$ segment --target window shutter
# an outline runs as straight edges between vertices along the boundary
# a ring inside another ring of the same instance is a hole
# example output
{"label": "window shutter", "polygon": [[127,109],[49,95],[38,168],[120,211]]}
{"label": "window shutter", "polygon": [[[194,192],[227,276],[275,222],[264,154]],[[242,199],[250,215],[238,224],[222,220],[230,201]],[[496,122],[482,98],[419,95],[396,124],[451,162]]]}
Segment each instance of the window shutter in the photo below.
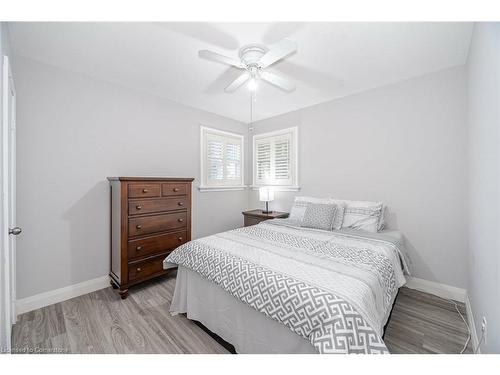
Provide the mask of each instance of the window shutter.
{"label": "window shutter", "polygon": [[239,144],[228,142],[226,145],[226,159],[227,179],[232,180],[241,180],[241,145]]}
{"label": "window shutter", "polygon": [[243,185],[243,170],[242,162],[243,158],[242,154],[243,150],[243,136],[202,127],[201,133],[202,135],[202,163],[203,167],[202,176],[202,185],[209,187],[234,187]]}
{"label": "window shutter", "polygon": [[257,176],[258,180],[265,181],[271,178],[271,142],[267,141],[257,143],[256,155],[257,167]]}
{"label": "window shutter", "polygon": [[275,180],[280,181],[288,180],[291,178],[290,167],[290,139],[279,139],[274,142],[274,176]]}
{"label": "window shutter", "polygon": [[254,136],[254,185],[296,186],[296,181],[296,128],[291,128],[280,131]]}
{"label": "window shutter", "polygon": [[219,141],[213,140],[208,140],[207,154],[208,164],[208,180],[223,180],[224,176],[223,153],[223,143]]}

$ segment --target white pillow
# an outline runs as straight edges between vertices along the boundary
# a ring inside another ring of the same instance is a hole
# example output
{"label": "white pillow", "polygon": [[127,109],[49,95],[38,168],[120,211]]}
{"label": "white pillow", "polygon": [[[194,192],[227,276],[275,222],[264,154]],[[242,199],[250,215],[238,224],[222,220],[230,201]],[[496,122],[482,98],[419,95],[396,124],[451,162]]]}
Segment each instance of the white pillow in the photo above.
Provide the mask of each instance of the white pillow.
{"label": "white pillow", "polygon": [[342,224],[342,228],[359,229],[375,233],[382,229],[384,225],[384,221],[383,216],[385,207],[382,202],[357,201],[339,200],[332,199],[333,202],[343,202],[345,206]]}
{"label": "white pillow", "polygon": [[342,224],[344,219],[345,210],[346,206],[345,201],[332,199],[329,199],[329,201],[337,206],[335,217],[333,222],[332,229],[338,230],[342,228]]}

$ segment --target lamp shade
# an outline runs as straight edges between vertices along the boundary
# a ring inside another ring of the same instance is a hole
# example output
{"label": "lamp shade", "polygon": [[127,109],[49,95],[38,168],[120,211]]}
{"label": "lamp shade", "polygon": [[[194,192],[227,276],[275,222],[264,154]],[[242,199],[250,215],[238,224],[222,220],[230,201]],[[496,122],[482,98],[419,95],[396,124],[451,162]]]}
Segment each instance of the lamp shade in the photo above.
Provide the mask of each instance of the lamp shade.
{"label": "lamp shade", "polygon": [[266,187],[260,187],[259,190],[259,200],[263,202],[267,202],[275,200],[274,199],[274,191],[272,188]]}

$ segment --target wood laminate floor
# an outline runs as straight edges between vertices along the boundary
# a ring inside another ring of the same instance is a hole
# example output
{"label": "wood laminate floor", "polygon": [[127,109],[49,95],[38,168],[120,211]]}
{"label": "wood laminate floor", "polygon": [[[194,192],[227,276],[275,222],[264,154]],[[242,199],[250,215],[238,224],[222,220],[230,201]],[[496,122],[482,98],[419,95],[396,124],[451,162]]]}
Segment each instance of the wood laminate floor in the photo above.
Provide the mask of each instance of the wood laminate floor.
{"label": "wood laminate floor", "polygon": [[[20,315],[17,325],[13,326],[12,347],[19,352],[66,353],[229,353],[226,349],[195,323],[189,320],[184,315],[171,316],[168,311],[175,284],[175,273],[170,276],[132,288],[127,300],[121,300],[117,293],[111,287]],[[467,329],[451,302],[425,293],[401,287],[384,339],[391,353],[458,353],[467,339]],[[459,307],[465,317],[465,306],[459,302]],[[472,352],[470,343],[467,352]]]}

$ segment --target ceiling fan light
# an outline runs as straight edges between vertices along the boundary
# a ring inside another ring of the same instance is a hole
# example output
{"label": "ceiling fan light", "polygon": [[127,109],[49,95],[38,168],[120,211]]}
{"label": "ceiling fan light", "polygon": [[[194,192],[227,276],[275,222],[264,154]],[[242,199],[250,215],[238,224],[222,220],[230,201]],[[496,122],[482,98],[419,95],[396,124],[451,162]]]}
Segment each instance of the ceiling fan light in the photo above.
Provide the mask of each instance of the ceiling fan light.
{"label": "ceiling fan light", "polygon": [[255,78],[251,78],[249,81],[248,85],[248,89],[252,92],[256,91],[257,87],[257,80]]}

